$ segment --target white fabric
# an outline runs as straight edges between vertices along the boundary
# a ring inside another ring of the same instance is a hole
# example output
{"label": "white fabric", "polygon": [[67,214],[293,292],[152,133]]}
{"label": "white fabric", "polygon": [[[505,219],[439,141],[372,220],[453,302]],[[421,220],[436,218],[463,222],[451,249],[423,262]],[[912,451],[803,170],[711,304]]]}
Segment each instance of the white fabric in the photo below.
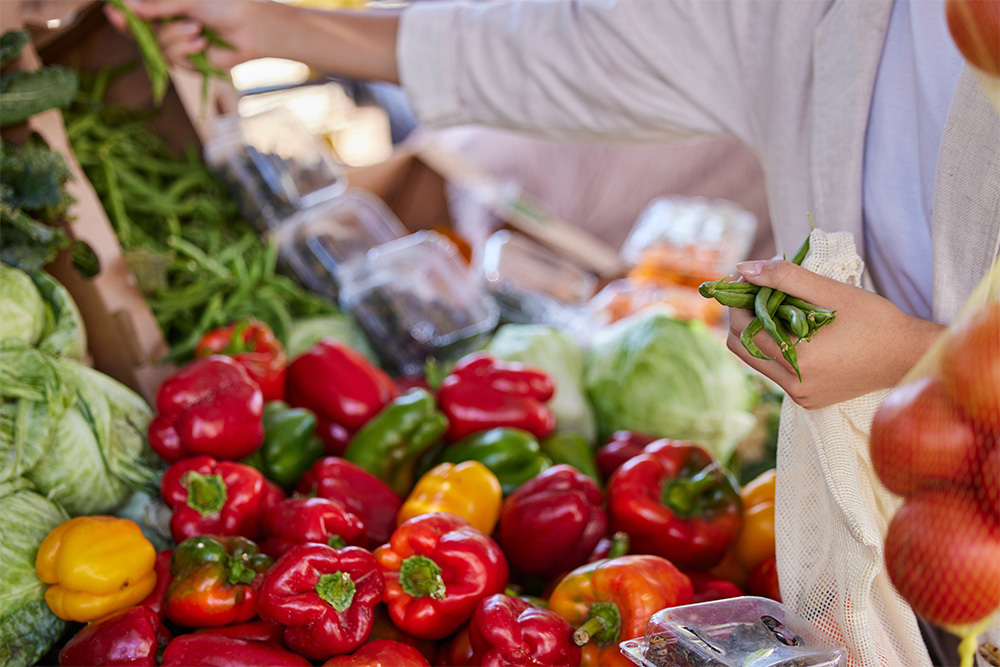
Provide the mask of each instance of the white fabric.
{"label": "white fabric", "polygon": [[876,80],[865,145],[863,214],[867,267],[877,291],[907,313],[928,320],[932,317],[932,273],[925,269],[932,263],[931,232],[935,171],[941,139],[962,64],[962,57],[949,33],[945,19],[944,0],[895,0]]}
{"label": "white fabric", "polygon": [[[765,170],[772,223],[778,251],[791,254],[809,230],[806,212],[811,212],[820,230],[851,233],[859,257],[865,256],[862,228],[862,175],[865,135],[875,79],[892,0],[538,0],[470,5],[435,3],[413,5],[402,15],[397,50],[402,81],[420,121],[430,125],[473,123],[520,129],[555,138],[613,138],[646,141],[701,134],[734,136],[755,149]],[[879,557],[886,519],[895,509],[871,474],[864,441],[883,392],[810,414],[786,400],[779,438],[778,527],[778,561],[785,601],[792,610],[843,636],[853,666],[918,667],[928,661],[911,613],[896,606]],[[935,320],[948,323],[995,258],[1000,244],[1000,119],[964,65],[940,147],[932,219],[933,268]],[[864,287],[872,286],[860,264],[835,265],[837,274],[855,268]],[[822,540],[831,551],[803,550],[809,539]],[[807,481],[788,475],[789,468],[810,470]],[[792,510],[800,523],[784,527]]]}
{"label": "white fabric", "polygon": [[[808,411],[791,401],[783,401],[778,447],[777,479],[788,482],[776,487],[776,526],[792,528],[776,530],[779,578],[783,602],[818,629],[828,642],[847,646],[850,666],[929,667],[931,663],[911,609],[894,590],[885,570],[883,545],[888,522],[901,501],[883,488],[872,468],[867,444],[872,417],[889,390],[882,390],[827,408]],[[818,274],[860,287],[863,263],[856,252],[852,236],[843,232],[828,235],[818,229],[811,234],[811,250],[802,266]]]}

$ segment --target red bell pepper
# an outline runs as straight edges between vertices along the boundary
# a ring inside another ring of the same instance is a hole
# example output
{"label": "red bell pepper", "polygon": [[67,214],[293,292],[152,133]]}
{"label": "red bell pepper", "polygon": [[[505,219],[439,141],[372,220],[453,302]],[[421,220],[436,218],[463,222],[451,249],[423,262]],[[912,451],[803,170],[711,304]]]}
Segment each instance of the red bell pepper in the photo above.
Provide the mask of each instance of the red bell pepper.
{"label": "red bell pepper", "polygon": [[221,626],[248,621],[256,616],[256,598],[265,572],[273,562],[270,557],[260,553],[258,546],[250,540],[236,536],[221,537],[199,536],[185,540],[176,547],[171,563],[172,580],[164,601],[164,611],[170,621],[180,626],[191,627]]}
{"label": "red bell pepper", "polygon": [[264,431],[262,418],[264,402],[262,391],[242,367],[230,357],[217,355],[194,361],[165,380],[157,390],[156,401],[157,414],[149,424],[147,432],[150,445],[154,452],[170,464],[193,455],[208,455],[218,459],[241,459],[256,450],[263,441]]}
{"label": "red bell pepper", "polygon": [[157,579],[153,591],[138,605],[147,607],[155,612],[162,621],[163,618],[163,604],[166,592],[172,580],[170,573],[170,565],[173,549],[167,549],[157,553],[154,569]]}
{"label": "red bell pepper", "polygon": [[330,454],[340,455],[346,447],[352,434],[378,413],[387,404],[398,395],[398,389],[390,376],[348,346],[331,339],[324,339],[292,362],[288,367],[286,381],[286,399],[292,406],[307,408],[316,415],[319,423],[317,433],[324,441]]}
{"label": "red bell pepper", "polygon": [[449,420],[448,437],[453,442],[469,435],[498,427],[513,427],[527,431],[540,439],[554,432],[556,419],[553,413],[545,404],[553,396],[555,389],[552,379],[546,374],[518,363],[498,361],[483,353],[475,353],[462,358],[443,381],[438,391],[439,405]]}
{"label": "red bell pepper", "polygon": [[608,510],[613,529],[628,533],[633,552],[660,555],[682,568],[707,569],[721,561],[727,550],[739,534],[742,520],[742,507],[737,483],[706,449],[691,443],[661,439],[647,446],[644,453],[629,460],[613,474],[606,487]]}
{"label": "red bell pepper", "polygon": [[182,460],[170,466],[161,479],[161,497],[165,504],[173,510],[170,523],[173,539],[179,543],[190,537],[207,534],[220,535],[239,535],[255,541],[259,537],[261,516],[267,489],[263,475],[255,469],[243,464],[227,461],[218,461],[206,455]]}
{"label": "red bell pepper", "polygon": [[283,641],[283,626],[261,619],[257,619],[248,622],[231,625],[201,628],[194,631],[198,634],[214,634],[237,638],[250,641],[269,643],[281,646]]}
{"label": "red bell pepper", "polygon": [[409,645],[418,651],[429,661],[434,659],[437,649],[438,643],[434,641],[415,637],[402,631],[392,622],[385,604],[381,603],[375,607],[373,628],[368,643],[382,639]]}
{"label": "red bell pepper", "polygon": [[561,464],[548,469],[523,484],[503,501],[496,537],[512,567],[523,574],[549,576],[568,571],[584,563],[607,530],[607,517],[602,507],[603,497],[595,481],[569,465]]}
{"label": "red bell pepper", "polygon": [[358,547],[347,547],[337,550],[321,544],[305,544],[294,547],[278,560],[266,576],[260,592],[258,611],[262,618],[285,626],[284,641],[290,649],[313,660],[325,660],[335,655],[352,652],[366,642],[372,630],[374,608],[380,601],[385,590],[384,579],[371,553]]}
{"label": "red bell pepper", "polygon": [[411,646],[403,643],[383,639],[372,641],[364,645],[354,653],[348,656],[336,656],[324,663],[322,667],[430,667],[430,664],[420,652]]}
{"label": "red bell pepper", "polygon": [[686,570],[685,574],[691,581],[694,589],[692,603],[698,603],[743,596],[744,592],[735,583],[719,578],[712,574],[700,571]]}
{"label": "red bell pepper", "polygon": [[575,629],[563,618],[554,612],[536,607],[521,599],[502,594],[497,594],[484,599],[479,604],[469,626],[469,636],[474,655],[472,665],[499,665],[543,667],[576,667],[581,663],[582,651],[572,640]]}
{"label": "red bell pepper", "polygon": [[692,601],[693,589],[690,580],[669,561],[661,557],[643,554],[603,560],[582,566],[563,577],[549,596],[549,608],[577,627],[572,640],[583,649],[582,665],[589,667],[631,666],[631,662],[619,652],[619,641],[642,636],[649,618],[656,612],[667,607],[688,604]]}
{"label": "red bell pepper", "polygon": [[169,667],[313,667],[310,661],[275,644],[248,640],[216,633],[198,633],[178,636],[167,647],[164,653],[162,666]]}
{"label": "red bell pepper", "polygon": [[91,666],[156,667],[160,645],[170,641],[171,635],[162,625],[156,612],[144,606],[130,607],[84,626],[66,644],[59,653],[59,664],[63,666],[87,665]]}
{"label": "red bell pepper", "polygon": [[261,516],[268,510],[276,506],[286,498],[285,493],[282,488],[272,481],[265,478],[264,489],[262,493],[261,506]]}
{"label": "red bell pepper", "polygon": [[364,469],[341,458],[331,456],[319,459],[301,479],[297,487],[297,492],[302,495],[322,497],[338,503],[360,518],[365,526],[368,538],[367,547],[372,549],[387,542],[396,527],[396,517],[403,500],[383,482]]}
{"label": "red bell pepper", "polygon": [[473,664],[474,655],[469,634],[469,624],[467,624],[440,646],[435,656],[433,664],[437,667],[467,667]]}
{"label": "red bell pepper", "polygon": [[598,449],[595,455],[595,460],[602,479],[609,480],[614,471],[628,460],[642,453],[645,447],[658,438],[635,432],[621,430],[613,433],[609,441]]}
{"label": "red bell pepper", "polygon": [[498,544],[457,515],[446,513],[429,513],[412,518],[399,526],[388,543],[376,549],[374,555],[386,579],[385,601],[393,622],[405,632],[426,639],[441,639],[453,633],[471,617],[481,599],[505,590],[508,578],[508,565]]}
{"label": "red bell pepper", "polygon": [[776,556],[772,555],[753,567],[747,577],[747,592],[752,595],[770,598],[778,602],[782,601],[776,564]]}
{"label": "red bell pepper", "polygon": [[285,377],[287,360],[284,347],[267,324],[251,319],[247,319],[207,332],[195,347],[194,354],[195,358],[203,358],[213,355],[225,355],[231,357],[244,368],[261,389],[265,401],[283,400],[285,391]]}
{"label": "red bell pepper", "polygon": [[364,523],[355,515],[338,503],[324,498],[297,497],[284,500],[264,513],[262,526],[265,539],[261,548],[276,559],[298,544],[318,543],[337,548],[350,545],[363,546],[367,540]]}

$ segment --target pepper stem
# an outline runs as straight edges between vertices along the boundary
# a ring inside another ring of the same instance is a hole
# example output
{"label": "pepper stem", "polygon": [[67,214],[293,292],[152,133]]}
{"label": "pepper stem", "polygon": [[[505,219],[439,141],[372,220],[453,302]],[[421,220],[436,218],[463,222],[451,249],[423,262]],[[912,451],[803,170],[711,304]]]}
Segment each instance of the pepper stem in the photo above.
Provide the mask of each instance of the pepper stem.
{"label": "pepper stem", "polygon": [[596,602],[590,607],[586,621],[573,634],[573,640],[576,645],[582,647],[592,640],[600,649],[617,642],[621,629],[621,614],[617,605],[612,602]]}
{"label": "pepper stem", "polygon": [[249,563],[249,557],[245,552],[239,556],[230,560],[228,578],[230,585],[247,584],[251,584],[256,577],[258,573],[246,565]]}
{"label": "pepper stem", "polygon": [[612,544],[608,553],[607,558],[616,558],[628,554],[630,547],[630,539],[627,533],[623,531],[616,531],[612,537]]}
{"label": "pepper stem", "polygon": [[204,516],[219,512],[224,506],[227,499],[227,488],[221,476],[216,474],[204,475],[194,471],[188,471],[181,477],[181,483],[188,491],[187,504]]}
{"label": "pepper stem", "polygon": [[327,544],[332,548],[337,549],[341,549],[347,546],[344,539],[338,535],[332,535],[328,537]]}
{"label": "pepper stem", "polygon": [[328,573],[320,576],[315,588],[317,595],[338,612],[343,612],[350,608],[356,591],[355,584],[347,572],[337,571],[332,574]]}
{"label": "pepper stem", "polygon": [[695,516],[700,512],[703,498],[718,486],[722,474],[714,463],[690,477],[677,477],[667,480],[663,485],[660,499],[661,503],[679,517],[688,518]]}
{"label": "pepper stem", "polygon": [[404,559],[400,568],[399,580],[404,592],[414,597],[429,596],[434,599],[441,599],[445,597],[446,590],[440,567],[432,560],[424,556],[416,555]]}

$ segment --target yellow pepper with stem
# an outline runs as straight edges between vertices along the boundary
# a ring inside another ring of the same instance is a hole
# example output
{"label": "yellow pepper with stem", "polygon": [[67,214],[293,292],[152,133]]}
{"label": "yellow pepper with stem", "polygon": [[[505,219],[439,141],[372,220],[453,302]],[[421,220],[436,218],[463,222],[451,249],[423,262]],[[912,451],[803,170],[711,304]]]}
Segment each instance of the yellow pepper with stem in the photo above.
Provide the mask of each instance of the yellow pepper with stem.
{"label": "yellow pepper with stem", "polygon": [[397,526],[413,517],[432,512],[448,512],[464,518],[474,527],[488,535],[492,533],[500,514],[502,503],[502,487],[495,474],[479,461],[465,461],[457,464],[443,463],[433,468],[421,477],[397,513]]}
{"label": "yellow pepper with stem", "polygon": [[40,545],[35,563],[36,573],[42,581],[52,585],[46,590],[45,599],[52,612],[61,619],[85,623],[139,603],[154,589],[157,578],[154,569],[156,550],[133,521],[107,516],[82,516],[70,520],[54,528]]}

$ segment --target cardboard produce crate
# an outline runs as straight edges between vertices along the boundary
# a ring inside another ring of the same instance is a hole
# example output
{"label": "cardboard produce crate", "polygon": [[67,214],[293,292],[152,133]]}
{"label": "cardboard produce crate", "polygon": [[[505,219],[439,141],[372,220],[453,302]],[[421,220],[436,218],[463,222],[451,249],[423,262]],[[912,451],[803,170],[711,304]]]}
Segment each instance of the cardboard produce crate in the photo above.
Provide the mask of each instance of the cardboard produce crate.
{"label": "cardboard produce crate", "polygon": [[[88,279],[74,268],[70,251],[64,251],[48,269],[69,291],[79,307],[86,328],[89,351],[94,367],[132,388],[151,403],[162,380],[174,370],[172,366],[158,363],[168,350],[167,343],[126,262],[119,242],[99,199],[72,152],[61,113],[55,109],[30,118],[27,130],[38,133],[52,149],[62,154],[73,176],[66,186],[77,202],[71,208],[66,230],[71,241],[86,243],[99,261],[99,273]],[[60,64],[86,70],[118,66],[140,59],[135,43],[112,28],[105,19],[99,2],[82,3],[74,0],[25,0],[23,7],[17,0],[4,0],[0,20],[3,30],[27,28],[33,36],[16,67],[32,70],[47,64]],[[200,79],[175,73],[163,104],[166,111],[156,130],[175,147],[196,145],[199,149],[214,108],[201,112]],[[117,80],[109,91],[109,99],[141,109],[152,105],[151,87],[143,69],[139,66]],[[27,134],[24,128],[12,128],[11,140]]]}

